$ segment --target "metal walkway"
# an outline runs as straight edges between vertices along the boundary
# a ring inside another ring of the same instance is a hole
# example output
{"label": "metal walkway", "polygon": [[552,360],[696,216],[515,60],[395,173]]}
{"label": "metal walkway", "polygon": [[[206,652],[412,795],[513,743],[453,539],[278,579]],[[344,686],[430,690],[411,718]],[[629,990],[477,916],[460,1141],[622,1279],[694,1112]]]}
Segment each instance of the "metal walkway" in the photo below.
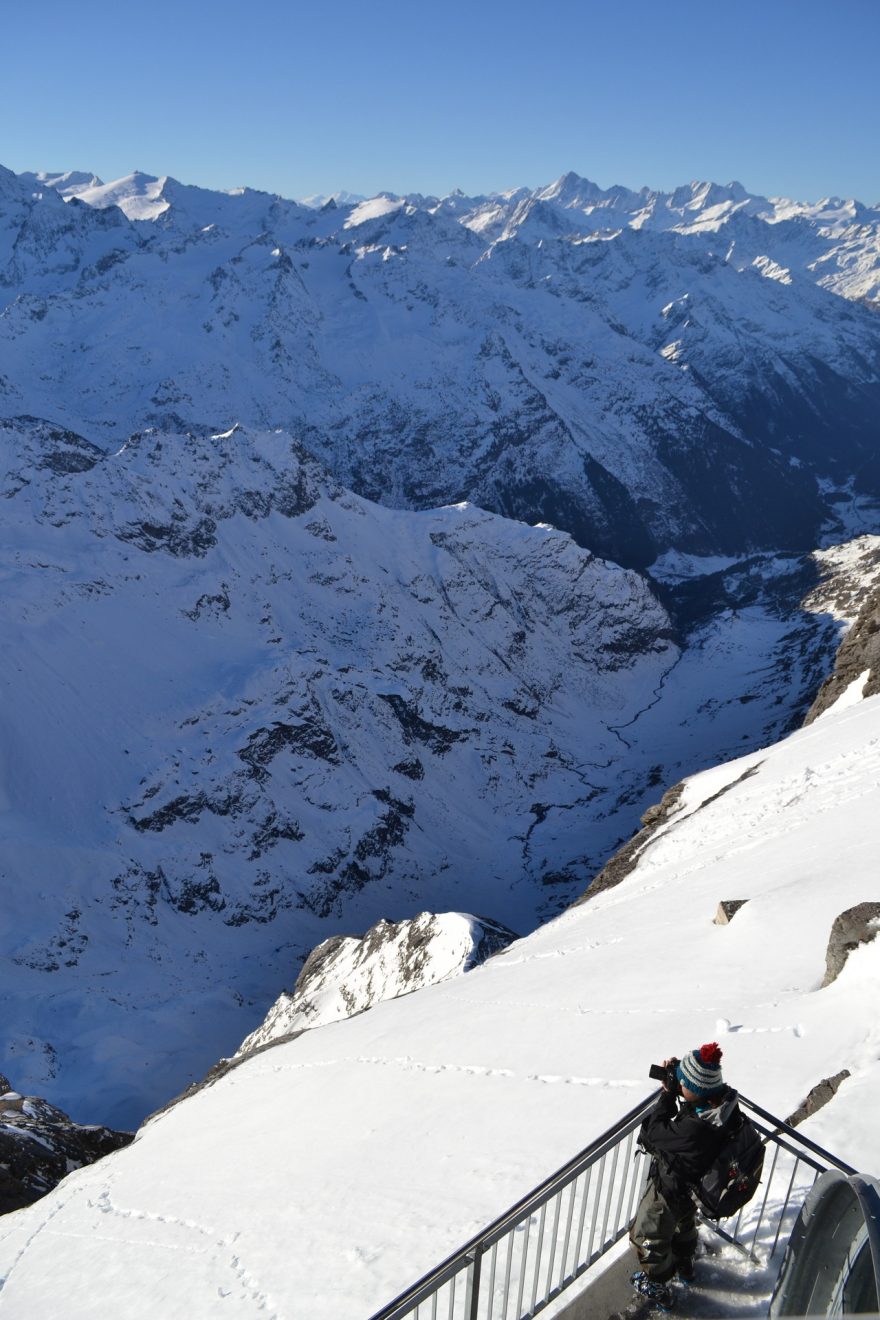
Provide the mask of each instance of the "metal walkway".
{"label": "metal walkway", "polygon": [[[529,1320],[546,1308],[626,1235],[646,1180],[649,1162],[635,1146],[639,1127],[656,1099],[656,1092],[624,1116],[619,1122],[481,1232],[370,1319],[383,1320]],[[782,1250],[815,1180],[831,1169],[847,1177],[855,1171],[741,1094],[738,1101],[764,1135],[768,1148],[761,1187],[752,1202],[724,1230],[709,1222],[707,1227],[764,1267]]]}

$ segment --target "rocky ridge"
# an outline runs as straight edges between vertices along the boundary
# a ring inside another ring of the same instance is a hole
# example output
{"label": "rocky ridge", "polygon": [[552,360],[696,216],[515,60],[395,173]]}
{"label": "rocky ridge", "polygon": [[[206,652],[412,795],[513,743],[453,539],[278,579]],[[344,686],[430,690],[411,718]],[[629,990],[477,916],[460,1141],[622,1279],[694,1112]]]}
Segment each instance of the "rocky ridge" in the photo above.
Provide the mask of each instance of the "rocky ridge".
{"label": "rocky ridge", "polygon": [[100,1126],[82,1126],[72,1121],[67,1114],[40,1098],[22,1095],[13,1089],[8,1079],[0,1074],[0,1214],[5,1214],[30,1204],[50,1191],[69,1173],[124,1147],[134,1139],[132,1133],[114,1131]]}
{"label": "rocky ridge", "polygon": [[805,724],[811,723],[849,693],[857,700],[880,693],[880,589],[874,587],[867,595],[855,621],[847,633],[837,653],[833,672],[824,681],[805,718]]}
{"label": "rocky ridge", "polygon": [[396,923],[380,920],[361,937],[333,936],[315,948],[304,963],[292,994],[282,993],[259,1028],[243,1041],[236,1056],[244,1056],[269,1042],[365,1011],[377,1003],[470,971],[518,938],[512,930],[490,920],[459,913],[425,913]]}

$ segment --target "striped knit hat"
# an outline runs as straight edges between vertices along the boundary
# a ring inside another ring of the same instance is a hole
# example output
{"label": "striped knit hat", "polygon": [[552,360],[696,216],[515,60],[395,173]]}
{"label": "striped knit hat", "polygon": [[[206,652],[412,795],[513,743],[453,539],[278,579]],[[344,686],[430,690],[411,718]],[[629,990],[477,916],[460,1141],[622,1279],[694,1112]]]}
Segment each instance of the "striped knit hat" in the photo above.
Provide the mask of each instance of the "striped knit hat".
{"label": "striped knit hat", "polygon": [[721,1070],[722,1052],[717,1043],[711,1042],[687,1053],[677,1066],[675,1074],[682,1085],[699,1096],[708,1097],[716,1095],[726,1089]]}

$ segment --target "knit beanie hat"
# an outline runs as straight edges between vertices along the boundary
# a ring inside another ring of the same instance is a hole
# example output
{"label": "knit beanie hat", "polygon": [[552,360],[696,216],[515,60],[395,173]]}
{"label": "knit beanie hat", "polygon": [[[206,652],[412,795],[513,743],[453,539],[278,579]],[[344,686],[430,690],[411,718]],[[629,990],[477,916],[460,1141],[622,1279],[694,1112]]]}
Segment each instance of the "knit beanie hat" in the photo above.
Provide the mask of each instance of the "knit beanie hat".
{"label": "knit beanie hat", "polygon": [[721,1071],[722,1052],[717,1043],[711,1042],[687,1053],[677,1066],[676,1075],[681,1084],[696,1094],[705,1097],[715,1096],[725,1089]]}

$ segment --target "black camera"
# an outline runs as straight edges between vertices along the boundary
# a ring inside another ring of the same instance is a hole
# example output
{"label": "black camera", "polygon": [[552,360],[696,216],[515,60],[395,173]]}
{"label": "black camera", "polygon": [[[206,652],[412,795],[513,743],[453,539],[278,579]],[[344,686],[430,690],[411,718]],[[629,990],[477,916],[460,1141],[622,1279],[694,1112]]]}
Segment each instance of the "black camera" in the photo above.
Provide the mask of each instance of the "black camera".
{"label": "black camera", "polygon": [[652,1065],[649,1069],[649,1077],[660,1082],[669,1091],[674,1094],[679,1094],[680,1086],[676,1073],[678,1059],[671,1059],[668,1065]]}

